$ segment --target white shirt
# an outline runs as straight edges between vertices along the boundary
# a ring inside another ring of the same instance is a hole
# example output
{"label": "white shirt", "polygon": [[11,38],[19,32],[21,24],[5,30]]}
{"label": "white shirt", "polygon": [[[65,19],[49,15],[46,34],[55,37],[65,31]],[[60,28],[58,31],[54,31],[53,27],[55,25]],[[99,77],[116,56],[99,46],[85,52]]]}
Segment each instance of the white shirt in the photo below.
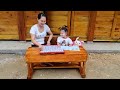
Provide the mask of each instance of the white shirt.
{"label": "white shirt", "polygon": [[[30,30],[30,34],[34,34],[35,35],[35,39],[38,43],[42,44],[46,43],[44,41],[44,39],[47,34],[47,32],[51,31],[50,30],[49,26],[45,24],[44,27],[44,31],[43,32],[39,32],[37,24],[36,24],[32,26]],[[32,42],[32,44],[33,44],[33,43]]]}
{"label": "white shirt", "polygon": [[68,45],[73,44],[72,40],[68,37],[66,39],[60,36],[57,38],[57,41],[60,45],[65,46],[70,46]]}

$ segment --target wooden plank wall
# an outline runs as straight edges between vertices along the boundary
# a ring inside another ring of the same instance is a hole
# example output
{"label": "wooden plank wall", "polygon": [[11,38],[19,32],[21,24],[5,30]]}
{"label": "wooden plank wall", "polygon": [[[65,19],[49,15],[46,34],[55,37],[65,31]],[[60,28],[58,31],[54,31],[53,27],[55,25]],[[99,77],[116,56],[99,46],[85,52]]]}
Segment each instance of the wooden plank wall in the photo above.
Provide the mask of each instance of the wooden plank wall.
{"label": "wooden plank wall", "polygon": [[113,38],[111,39],[118,40],[120,39],[120,11],[116,11],[114,17],[113,25],[111,37]]}
{"label": "wooden plank wall", "polygon": [[25,11],[24,13],[25,19],[26,33],[26,40],[30,40],[30,33],[29,33],[31,26],[37,23],[37,19],[38,13],[43,12],[41,11]]}
{"label": "wooden plank wall", "polygon": [[15,40],[19,40],[18,29],[18,24],[17,20],[18,22],[17,12],[15,11],[0,11],[0,39],[3,40],[10,40],[8,39]]}
{"label": "wooden plank wall", "polygon": [[72,11],[71,25],[71,34],[69,35],[74,36],[78,36],[82,39],[80,40],[87,40],[88,27],[89,23],[89,16],[90,12],[88,11]]}
{"label": "wooden plank wall", "polygon": [[114,11],[97,11],[96,23],[94,33],[94,40],[104,40],[102,41],[106,40],[110,40],[111,38],[111,34],[112,28],[114,17]]}
{"label": "wooden plank wall", "polygon": [[[58,28],[63,25],[67,25],[69,29],[68,35],[73,36],[78,36],[82,39],[80,40],[89,41],[120,41],[120,11],[45,11],[45,12],[47,16],[47,23],[51,29],[54,35],[59,35],[60,31],[59,32]],[[37,23],[37,14],[44,11],[0,11],[0,40],[30,40],[30,35],[29,33],[31,26]]]}
{"label": "wooden plank wall", "polygon": [[67,25],[69,29],[69,32],[67,33],[70,33],[70,21],[71,11],[45,11],[45,12],[47,16],[47,23],[51,29],[51,30],[53,33],[54,34],[58,34],[59,36],[60,32],[58,28],[64,25]]}

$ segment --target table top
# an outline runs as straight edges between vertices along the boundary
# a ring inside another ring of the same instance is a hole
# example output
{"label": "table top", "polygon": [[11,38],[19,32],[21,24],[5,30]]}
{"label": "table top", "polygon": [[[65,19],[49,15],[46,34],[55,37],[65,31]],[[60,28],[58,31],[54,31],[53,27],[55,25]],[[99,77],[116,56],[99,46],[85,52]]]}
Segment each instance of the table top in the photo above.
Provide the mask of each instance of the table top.
{"label": "table top", "polygon": [[74,62],[79,61],[83,60],[81,61],[86,61],[88,56],[87,52],[81,45],[80,50],[81,51],[74,51],[66,50],[65,49],[64,54],[49,54],[41,55],[40,53],[40,49],[37,47],[29,47],[26,51],[25,56],[26,62],[70,62],[74,61]]}
{"label": "table top", "polygon": [[43,45],[43,50],[39,52],[41,53],[39,54],[64,54],[64,50],[60,47],[57,45]]}

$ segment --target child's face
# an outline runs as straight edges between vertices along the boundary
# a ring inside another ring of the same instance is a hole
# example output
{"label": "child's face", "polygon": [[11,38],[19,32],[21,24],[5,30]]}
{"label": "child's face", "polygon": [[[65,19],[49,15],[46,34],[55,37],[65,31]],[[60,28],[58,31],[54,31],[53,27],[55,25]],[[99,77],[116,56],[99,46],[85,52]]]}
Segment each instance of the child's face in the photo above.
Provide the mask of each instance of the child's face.
{"label": "child's face", "polygon": [[66,37],[67,33],[63,30],[60,31],[60,36],[65,37]]}

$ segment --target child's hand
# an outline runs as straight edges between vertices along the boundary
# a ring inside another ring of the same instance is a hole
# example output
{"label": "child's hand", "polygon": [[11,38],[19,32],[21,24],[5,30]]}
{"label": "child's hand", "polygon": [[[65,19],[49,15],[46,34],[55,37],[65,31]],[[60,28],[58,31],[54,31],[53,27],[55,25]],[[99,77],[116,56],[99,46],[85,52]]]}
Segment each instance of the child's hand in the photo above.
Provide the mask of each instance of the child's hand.
{"label": "child's hand", "polygon": [[62,45],[58,44],[58,48],[59,47]]}
{"label": "child's hand", "polygon": [[58,46],[60,47],[61,46],[58,42],[57,45]]}
{"label": "child's hand", "polygon": [[73,46],[71,43],[69,46]]}
{"label": "child's hand", "polygon": [[47,45],[51,45],[50,42],[47,42]]}

